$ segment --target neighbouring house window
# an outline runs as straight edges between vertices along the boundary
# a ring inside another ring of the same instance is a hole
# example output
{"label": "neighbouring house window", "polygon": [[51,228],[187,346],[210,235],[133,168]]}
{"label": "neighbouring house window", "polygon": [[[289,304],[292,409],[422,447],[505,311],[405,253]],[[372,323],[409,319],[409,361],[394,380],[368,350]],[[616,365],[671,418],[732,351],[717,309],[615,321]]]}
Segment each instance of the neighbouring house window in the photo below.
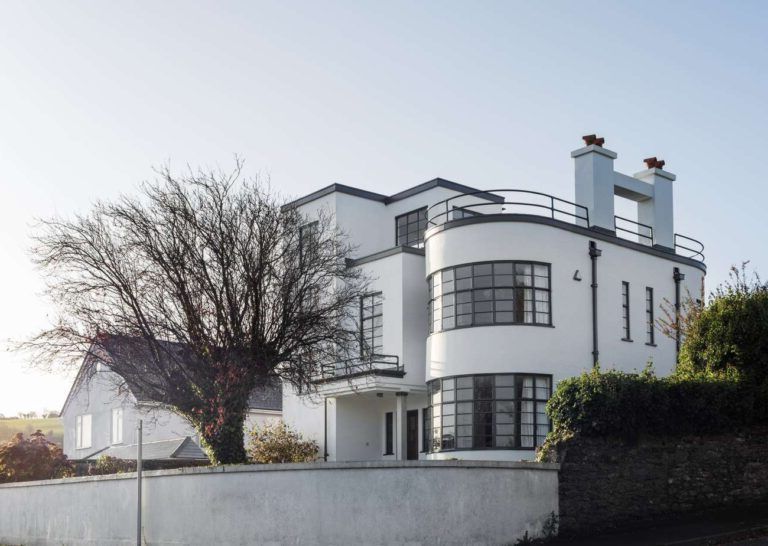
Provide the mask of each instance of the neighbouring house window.
{"label": "neighbouring house window", "polygon": [[315,249],[318,242],[318,235],[319,225],[317,221],[314,221],[299,227],[299,259],[302,263]]}
{"label": "neighbouring house window", "polygon": [[123,442],[123,408],[113,408],[112,411],[112,418],[111,441],[112,444],[119,444]]}
{"label": "neighbouring house window", "polygon": [[442,378],[428,383],[432,427],[430,448],[431,452],[459,450],[496,449],[532,449],[542,444],[552,425],[545,411],[546,402],[551,397],[552,379],[550,375],[517,374],[485,374]]}
{"label": "neighbouring house window", "polygon": [[360,301],[361,343],[361,356],[367,358],[382,354],[383,346],[383,318],[382,293],[375,293],[361,296]]}
{"label": "neighbouring house window", "polygon": [[516,261],[504,261],[470,264],[444,269],[435,273],[428,278],[429,297],[430,331],[435,332],[463,327],[496,324],[520,324],[551,325],[550,276],[550,264]]}
{"label": "neighbouring house window", "polygon": [[394,431],[394,416],[393,412],[387,412],[385,415],[385,451],[384,455],[393,455],[394,453],[393,449]]}
{"label": "neighbouring house window", "polygon": [[630,287],[629,282],[622,281],[622,316],[623,340],[627,341],[631,341],[630,330],[630,303],[629,299],[630,295]]}
{"label": "neighbouring house window", "polygon": [[426,218],[427,208],[425,207],[396,217],[396,246],[407,246],[419,248],[424,248],[424,236],[426,228],[427,219]]}
{"label": "neighbouring house window", "polygon": [[90,448],[92,443],[92,417],[89,413],[84,415],[80,415],[76,417],[76,448],[79,449]]}
{"label": "neighbouring house window", "polygon": [[649,287],[646,287],[646,343],[653,346],[655,343],[654,318],[654,303],[653,288]]}
{"label": "neighbouring house window", "polygon": [[430,424],[431,422],[429,408],[427,407],[422,409],[422,452],[428,452],[430,443],[430,432],[431,428]]}

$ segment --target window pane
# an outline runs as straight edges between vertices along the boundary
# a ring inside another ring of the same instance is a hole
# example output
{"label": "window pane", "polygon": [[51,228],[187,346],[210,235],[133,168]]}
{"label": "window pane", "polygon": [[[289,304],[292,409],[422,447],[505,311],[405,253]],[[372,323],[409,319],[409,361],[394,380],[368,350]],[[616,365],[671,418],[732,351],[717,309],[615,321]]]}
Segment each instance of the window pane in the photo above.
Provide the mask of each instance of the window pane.
{"label": "window pane", "polygon": [[491,275],[493,271],[493,264],[480,264],[474,266],[474,271],[473,269],[474,276]]}
{"label": "window pane", "polygon": [[493,376],[475,376],[475,398],[483,400],[484,399],[492,399],[493,395]]}
{"label": "window pane", "polygon": [[457,383],[456,384],[458,388],[472,388],[474,385],[473,377],[471,376],[463,376],[465,377],[460,377],[456,379]]}

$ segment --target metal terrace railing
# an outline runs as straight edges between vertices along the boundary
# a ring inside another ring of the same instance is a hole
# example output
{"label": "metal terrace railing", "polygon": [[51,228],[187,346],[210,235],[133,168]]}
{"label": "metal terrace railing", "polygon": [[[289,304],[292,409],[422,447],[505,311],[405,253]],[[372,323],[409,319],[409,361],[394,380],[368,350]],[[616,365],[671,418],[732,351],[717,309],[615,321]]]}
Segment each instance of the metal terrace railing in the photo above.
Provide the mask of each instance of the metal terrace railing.
{"label": "metal terrace railing", "polygon": [[[514,189],[500,189],[471,192],[453,196],[427,208],[427,228],[439,226],[447,222],[475,216],[518,214],[542,216],[588,228],[592,227],[587,207],[547,194],[534,191]],[[619,216],[614,216],[614,232],[617,237],[652,247],[656,242],[652,226]],[[695,239],[674,233],[674,250],[677,255],[704,263],[704,245]]]}
{"label": "metal terrace railing", "polygon": [[618,237],[630,240],[651,246],[654,244],[653,227],[633,220],[616,215],[614,218],[614,229]]}
{"label": "metal terrace railing", "polygon": [[535,191],[511,189],[501,189],[472,192],[450,197],[431,206],[427,211],[427,219],[428,227],[441,225],[447,221],[474,216],[494,214],[531,214],[569,222],[589,227],[589,213],[586,207],[554,196]]}
{"label": "metal terrace railing", "polygon": [[[704,249],[704,245],[699,241],[690,237],[675,233],[674,237],[675,253],[688,258],[698,261],[703,262],[705,261],[705,257],[703,253]],[[682,243],[677,241],[682,239]]]}
{"label": "metal terrace railing", "polygon": [[343,379],[365,375],[380,375],[394,377],[402,377],[405,373],[397,355],[385,355],[375,354],[368,357],[359,357],[322,365],[320,369],[319,374],[315,377],[314,382],[326,382],[339,379]]}

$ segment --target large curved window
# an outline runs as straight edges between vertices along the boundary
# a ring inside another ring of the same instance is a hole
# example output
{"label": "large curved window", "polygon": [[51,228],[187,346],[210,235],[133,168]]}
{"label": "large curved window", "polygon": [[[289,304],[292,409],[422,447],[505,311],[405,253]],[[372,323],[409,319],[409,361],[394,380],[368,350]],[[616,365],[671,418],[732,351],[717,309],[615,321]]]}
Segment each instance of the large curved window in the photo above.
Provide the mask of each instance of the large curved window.
{"label": "large curved window", "polygon": [[496,324],[526,324],[551,325],[550,274],[550,264],[515,261],[498,261],[463,265],[444,269],[435,273],[428,278],[430,307],[430,331],[435,332],[463,327]]}
{"label": "large curved window", "polygon": [[551,394],[552,378],[548,375],[520,374],[497,374],[448,377],[428,382],[431,421],[430,452],[475,449],[532,449],[542,444],[551,426],[545,411],[545,405]]}

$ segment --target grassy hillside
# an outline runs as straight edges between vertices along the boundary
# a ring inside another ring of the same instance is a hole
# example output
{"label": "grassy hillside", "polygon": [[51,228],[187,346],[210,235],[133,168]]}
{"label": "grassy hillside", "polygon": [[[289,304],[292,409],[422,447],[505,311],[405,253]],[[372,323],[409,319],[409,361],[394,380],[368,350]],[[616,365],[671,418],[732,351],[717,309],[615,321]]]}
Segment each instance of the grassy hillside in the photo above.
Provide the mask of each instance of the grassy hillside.
{"label": "grassy hillside", "polygon": [[12,438],[16,433],[21,432],[28,435],[39,429],[46,435],[47,439],[62,446],[63,436],[63,428],[61,418],[51,418],[49,419],[0,419],[0,443],[5,442]]}

